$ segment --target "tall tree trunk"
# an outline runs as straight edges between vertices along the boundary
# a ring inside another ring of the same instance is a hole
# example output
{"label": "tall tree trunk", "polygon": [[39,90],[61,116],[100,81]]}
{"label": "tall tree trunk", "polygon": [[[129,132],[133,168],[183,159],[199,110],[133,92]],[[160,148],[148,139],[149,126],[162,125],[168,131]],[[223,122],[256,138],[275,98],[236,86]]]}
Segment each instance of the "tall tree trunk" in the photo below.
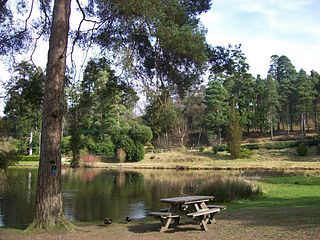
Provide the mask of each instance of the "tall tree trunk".
{"label": "tall tree trunk", "polygon": [[318,128],[317,115],[316,111],[315,109],[314,116],[314,123],[315,131],[318,132]]}
{"label": "tall tree trunk", "polygon": [[303,125],[304,119],[304,115],[305,114],[301,113],[300,126],[301,135],[305,134],[304,133],[304,129],[303,131],[304,126]]}
{"label": "tall tree trunk", "polygon": [[34,221],[32,226],[36,228],[49,229],[60,225],[69,228],[70,226],[65,219],[63,211],[61,188],[61,144],[62,122],[64,103],[64,85],[66,65],[66,56],[69,26],[70,8],[71,0],[54,0],[53,17],[49,42],[49,46],[44,100],[42,116],[41,144],[40,159],[38,174],[35,212]]}
{"label": "tall tree trunk", "polygon": [[29,142],[29,155],[31,156],[33,153],[32,142],[33,144],[33,132],[31,129],[30,133]]}
{"label": "tall tree trunk", "polygon": [[200,145],[200,143],[202,132],[202,128],[200,128],[199,131],[198,136],[197,145]]}

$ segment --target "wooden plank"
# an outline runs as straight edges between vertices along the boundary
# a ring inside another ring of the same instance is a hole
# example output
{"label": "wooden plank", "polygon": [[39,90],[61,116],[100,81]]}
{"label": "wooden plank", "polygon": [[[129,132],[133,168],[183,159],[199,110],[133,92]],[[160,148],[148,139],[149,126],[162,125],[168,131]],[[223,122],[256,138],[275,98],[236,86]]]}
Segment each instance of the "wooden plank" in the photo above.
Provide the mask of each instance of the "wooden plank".
{"label": "wooden plank", "polygon": [[186,214],[188,215],[186,216],[195,217],[207,215],[212,213],[216,213],[221,211],[220,210],[219,208],[214,208],[210,209],[202,209],[196,212]]}
{"label": "wooden plank", "polygon": [[178,197],[166,198],[160,199],[161,202],[175,204],[181,204],[186,203],[190,204],[196,202],[208,201],[214,199],[214,196],[180,196],[182,197]]}
{"label": "wooden plank", "polygon": [[223,205],[207,205],[208,208],[219,208],[221,210],[226,210],[227,207]]}
{"label": "wooden plank", "polygon": [[170,212],[149,212],[149,215],[152,216],[158,216],[165,217],[170,216],[173,214]]}

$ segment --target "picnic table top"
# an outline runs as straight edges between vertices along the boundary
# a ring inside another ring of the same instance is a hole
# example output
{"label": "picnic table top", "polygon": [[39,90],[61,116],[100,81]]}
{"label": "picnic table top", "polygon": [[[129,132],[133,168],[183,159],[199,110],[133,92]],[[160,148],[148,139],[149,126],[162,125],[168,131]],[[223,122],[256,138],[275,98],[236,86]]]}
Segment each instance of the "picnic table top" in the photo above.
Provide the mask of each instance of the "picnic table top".
{"label": "picnic table top", "polygon": [[190,202],[195,202],[208,201],[214,199],[214,196],[200,196],[194,195],[196,196],[182,196],[178,197],[164,198],[159,200],[164,203],[178,204],[182,204]]}

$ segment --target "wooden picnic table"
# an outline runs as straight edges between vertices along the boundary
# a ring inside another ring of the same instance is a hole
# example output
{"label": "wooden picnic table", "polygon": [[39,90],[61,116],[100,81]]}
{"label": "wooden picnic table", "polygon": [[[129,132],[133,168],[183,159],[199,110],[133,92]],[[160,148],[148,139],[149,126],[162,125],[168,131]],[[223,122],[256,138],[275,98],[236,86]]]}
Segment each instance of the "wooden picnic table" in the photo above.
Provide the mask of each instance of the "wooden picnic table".
{"label": "wooden picnic table", "polygon": [[162,226],[160,230],[161,232],[167,230],[172,220],[176,223],[179,224],[181,216],[186,216],[190,217],[197,222],[198,222],[201,228],[206,231],[208,229],[207,224],[215,221],[214,216],[216,213],[220,212],[220,207],[214,207],[208,208],[206,202],[214,199],[214,196],[182,196],[178,197],[165,198],[159,200],[162,202],[170,204],[170,207],[158,212],[150,212],[149,215],[153,216],[160,219]]}

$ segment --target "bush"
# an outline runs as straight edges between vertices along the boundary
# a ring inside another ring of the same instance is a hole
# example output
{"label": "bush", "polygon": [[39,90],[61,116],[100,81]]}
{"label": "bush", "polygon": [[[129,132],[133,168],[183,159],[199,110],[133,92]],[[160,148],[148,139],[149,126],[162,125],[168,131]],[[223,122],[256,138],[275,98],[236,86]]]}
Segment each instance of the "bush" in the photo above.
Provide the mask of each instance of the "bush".
{"label": "bush", "polygon": [[249,158],[253,155],[253,151],[249,149],[245,148],[241,148],[240,154],[240,158]]}
{"label": "bush", "polygon": [[38,155],[30,155],[26,156],[21,156],[21,159],[19,160],[24,161],[37,161],[37,163],[40,159],[40,156]]}
{"label": "bush", "polygon": [[111,139],[109,138],[97,142],[91,137],[87,137],[85,145],[89,152],[93,154],[102,155],[109,157],[114,156],[114,149],[115,147]]}
{"label": "bush", "polygon": [[200,152],[203,152],[205,149],[204,145],[203,147],[202,145],[199,149]]}
{"label": "bush", "polygon": [[9,166],[12,166],[16,164],[17,162],[21,160],[21,157],[20,152],[19,152],[15,150],[11,150],[9,151],[0,151],[0,169],[7,170]]}
{"label": "bush", "polygon": [[219,145],[215,145],[217,146],[213,146],[212,149],[213,153],[216,154],[217,154],[219,149]]}
{"label": "bush", "polygon": [[299,156],[306,156],[308,152],[308,148],[307,147],[304,143],[300,143],[297,148],[297,152]]}
{"label": "bush", "polygon": [[138,142],[136,143],[127,135],[121,135],[114,138],[115,149],[114,150],[115,154],[116,153],[117,149],[122,148],[126,151],[126,161],[129,162],[136,162],[142,160],[144,157],[145,152],[144,151],[144,146],[143,144]]}
{"label": "bush", "polygon": [[136,142],[140,143],[144,145],[149,142],[151,141],[152,137],[153,137],[151,128],[147,126],[143,125],[133,125],[129,131],[129,135],[131,139],[135,142]]}
{"label": "bush", "polygon": [[131,159],[132,163],[133,162],[141,161],[144,157],[144,148],[143,144],[139,143],[136,143],[135,146],[133,153],[132,153],[133,155]]}

